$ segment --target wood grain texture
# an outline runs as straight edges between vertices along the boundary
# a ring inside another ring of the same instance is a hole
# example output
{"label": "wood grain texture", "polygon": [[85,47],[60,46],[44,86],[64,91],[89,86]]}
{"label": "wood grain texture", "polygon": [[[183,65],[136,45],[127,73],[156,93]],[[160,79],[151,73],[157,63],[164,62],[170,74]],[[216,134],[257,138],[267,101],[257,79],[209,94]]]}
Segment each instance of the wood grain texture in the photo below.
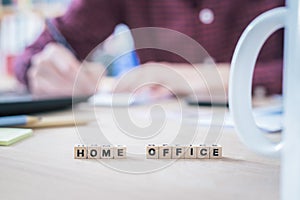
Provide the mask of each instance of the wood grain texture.
{"label": "wood grain texture", "polygon": [[[99,124],[90,122],[87,126],[82,126],[82,138],[78,137],[78,133],[75,127],[40,129],[34,131],[34,136],[28,139],[9,147],[0,147],[0,165],[1,177],[0,181],[1,199],[29,199],[33,200],[48,199],[100,199],[120,199],[124,200],[141,199],[145,200],[162,199],[196,199],[203,198],[211,200],[229,200],[236,199],[251,200],[256,199],[279,200],[279,184],[280,164],[279,160],[257,155],[244,146],[240,141],[234,129],[225,127],[218,143],[224,147],[222,159],[189,159],[167,160],[145,159],[144,154],[139,157],[133,157],[132,152],[145,152],[145,144],[171,141],[177,136],[179,142],[184,140],[194,126],[199,126],[198,136],[194,144],[204,143],[209,127],[199,125],[190,121],[181,127],[186,134],[179,135],[175,126],[179,123],[171,118],[168,122],[173,126],[167,126],[163,133],[156,136],[155,140],[147,142],[143,141],[138,144],[118,130],[114,122],[112,108],[92,107],[83,104],[74,110],[65,110],[61,112],[53,112],[46,115],[73,115],[74,111],[79,112],[82,117],[96,113],[98,118],[102,119],[101,128],[115,144],[126,144],[128,151],[127,159],[100,159],[100,163],[94,160],[74,159],[74,144],[84,143],[89,144],[94,143],[103,144],[103,138],[86,142],[90,138],[83,138],[92,132],[99,133]],[[134,164],[140,162],[149,164],[173,162],[164,168],[151,172],[136,175],[129,173],[122,173],[106,166],[111,163],[119,167],[122,163],[130,169],[134,169]],[[168,113],[180,112],[177,101],[160,102]],[[134,112],[145,113],[152,105],[130,107]],[[184,112],[197,114],[198,108],[187,106],[182,102]],[[267,136],[272,140],[276,141],[280,140],[280,134],[271,134]],[[209,112],[211,108],[201,108],[200,112]],[[166,134],[170,134],[170,140],[166,140]]]}

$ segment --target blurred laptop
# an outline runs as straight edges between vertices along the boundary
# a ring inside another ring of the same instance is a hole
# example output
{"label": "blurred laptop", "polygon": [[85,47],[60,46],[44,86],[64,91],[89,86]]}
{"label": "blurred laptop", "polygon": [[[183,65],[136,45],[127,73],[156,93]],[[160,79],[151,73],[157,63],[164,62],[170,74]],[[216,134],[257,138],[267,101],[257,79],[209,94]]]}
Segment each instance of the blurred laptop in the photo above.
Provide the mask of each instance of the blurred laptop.
{"label": "blurred laptop", "polygon": [[29,114],[49,111],[58,110],[70,107],[75,104],[85,101],[89,98],[89,96],[69,97],[64,96],[64,97],[59,96],[55,97],[39,96],[41,97],[34,96],[26,92],[22,92],[8,91],[6,92],[0,92],[0,116],[18,115],[25,114]]}

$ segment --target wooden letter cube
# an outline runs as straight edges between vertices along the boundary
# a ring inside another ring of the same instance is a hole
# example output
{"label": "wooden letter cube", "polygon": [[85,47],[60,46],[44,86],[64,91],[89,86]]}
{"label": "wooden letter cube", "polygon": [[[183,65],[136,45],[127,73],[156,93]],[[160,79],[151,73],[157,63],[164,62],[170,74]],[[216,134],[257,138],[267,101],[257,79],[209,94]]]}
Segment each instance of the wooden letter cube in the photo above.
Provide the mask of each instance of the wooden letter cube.
{"label": "wooden letter cube", "polygon": [[210,148],[210,159],[215,159],[222,158],[222,147],[219,145],[211,145]]}
{"label": "wooden letter cube", "polygon": [[185,153],[185,158],[188,159],[195,159],[197,156],[197,147],[193,145],[189,145],[191,146],[187,146],[185,150],[186,150]]}
{"label": "wooden letter cube", "polygon": [[204,145],[201,145],[197,147],[197,158],[202,159],[209,159],[210,155],[210,148],[208,146]]}
{"label": "wooden letter cube", "polygon": [[158,158],[161,159],[171,159],[172,157],[171,158],[172,152],[172,147],[167,145],[168,144],[163,144],[163,145],[158,147],[159,149],[159,154]]}
{"label": "wooden letter cube", "polygon": [[78,146],[74,146],[74,158],[77,159],[86,159],[87,157],[87,147],[84,145],[76,145]]}
{"label": "wooden letter cube", "polygon": [[146,158],[149,159],[158,159],[159,153],[158,154],[159,149],[158,151],[158,146],[155,146],[154,144],[150,144],[146,146]]}
{"label": "wooden letter cube", "polygon": [[89,145],[87,149],[88,153],[88,159],[100,159],[101,149],[101,147],[97,145],[91,145],[90,147]]}
{"label": "wooden letter cube", "polygon": [[126,158],[126,153],[127,149],[125,145],[118,145],[114,147],[114,158],[117,159],[122,159]]}
{"label": "wooden letter cube", "polygon": [[185,147],[180,145],[175,145],[174,147],[173,145],[172,152],[172,158],[175,159],[180,158],[184,158],[185,151]]}
{"label": "wooden letter cube", "polygon": [[110,145],[102,145],[101,149],[101,153],[100,155],[101,159],[113,159],[114,155],[114,147]]}

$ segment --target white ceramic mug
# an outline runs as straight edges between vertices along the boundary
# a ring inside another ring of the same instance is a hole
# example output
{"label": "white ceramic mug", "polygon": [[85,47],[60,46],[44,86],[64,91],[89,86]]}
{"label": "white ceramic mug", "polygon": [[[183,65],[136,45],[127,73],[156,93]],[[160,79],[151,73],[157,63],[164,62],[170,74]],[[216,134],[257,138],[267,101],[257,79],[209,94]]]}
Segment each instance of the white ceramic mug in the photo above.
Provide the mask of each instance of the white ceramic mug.
{"label": "white ceramic mug", "polygon": [[[254,21],[250,23],[240,38],[233,56],[231,68],[229,88],[229,98],[230,110],[235,122],[237,131],[240,137],[245,144],[255,151],[266,155],[275,156],[281,156],[281,199],[286,200],[300,199],[300,88],[300,7],[300,0],[287,0],[285,7],[281,7],[270,10],[257,17]],[[251,101],[251,95],[252,79],[255,63],[259,52],[266,39],[274,32],[280,28],[284,28],[284,60],[283,83],[284,115],[284,129],[281,143],[273,143],[264,136],[264,132],[257,127],[252,114]]]}

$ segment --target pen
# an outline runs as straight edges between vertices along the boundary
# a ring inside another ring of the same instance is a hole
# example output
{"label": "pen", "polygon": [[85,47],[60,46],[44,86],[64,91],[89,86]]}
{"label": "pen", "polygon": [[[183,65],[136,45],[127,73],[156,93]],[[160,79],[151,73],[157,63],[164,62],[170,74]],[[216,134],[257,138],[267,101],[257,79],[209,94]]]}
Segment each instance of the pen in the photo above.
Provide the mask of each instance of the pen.
{"label": "pen", "polygon": [[55,41],[56,42],[62,45],[72,52],[77,59],[80,60],[81,60],[79,56],[76,52],[68,42],[61,32],[57,29],[53,23],[48,19],[46,19],[45,22],[47,28],[50,34]]}
{"label": "pen", "polygon": [[17,116],[12,116],[0,117],[0,127],[5,127],[21,125],[26,125],[34,123],[39,121],[41,119],[38,117],[29,116],[23,115],[19,115]]}
{"label": "pen", "polygon": [[213,107],[229,107],[229,104],[226,102],[227,103],[223,102],[215,102],[203,101],[199,101],[197,102],[188,102],[189,105],[194,106],[198,106]]}

